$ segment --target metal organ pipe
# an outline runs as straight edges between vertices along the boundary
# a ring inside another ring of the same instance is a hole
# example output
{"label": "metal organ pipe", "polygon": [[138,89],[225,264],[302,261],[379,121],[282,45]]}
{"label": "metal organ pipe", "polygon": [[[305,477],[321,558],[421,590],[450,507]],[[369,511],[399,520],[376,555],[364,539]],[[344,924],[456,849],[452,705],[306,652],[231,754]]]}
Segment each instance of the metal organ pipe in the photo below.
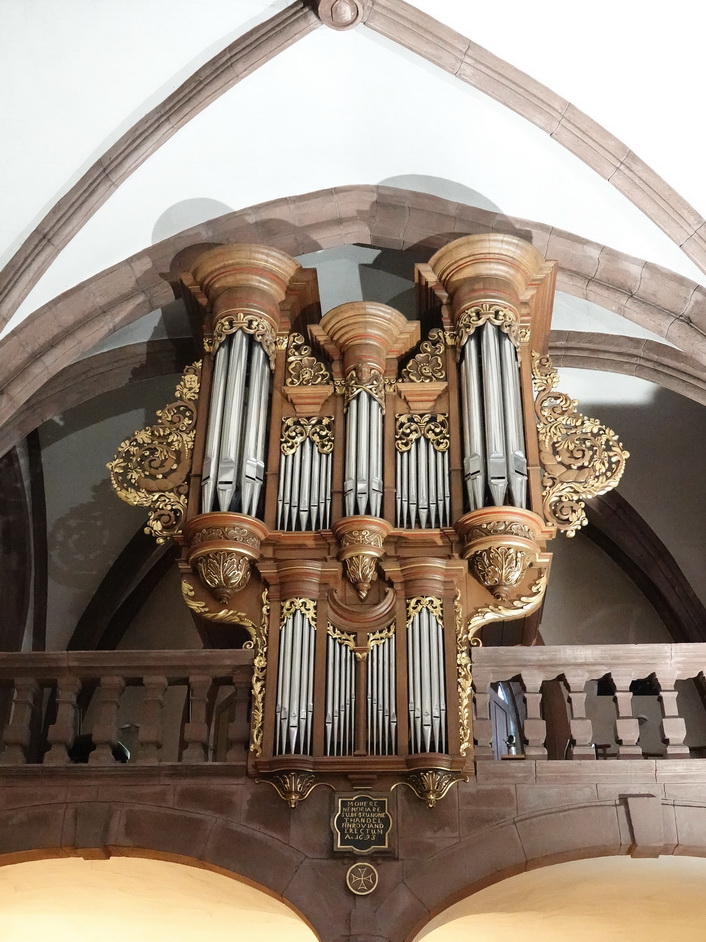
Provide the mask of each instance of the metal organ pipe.
{"label": "metal organ pipe", "polygon": [[381,640],[376,639],[369,649],[366,668],[367,697],[368,753],[372,755],[392,755],[396,750],[396,731],[397,721],[395,700],[396,694],[394,650],[394,634]]}
{"label": "metal organ pipe", "polygon": [[447,710],[444,677],[444,651],[443,630],[436,616],[424,606],[412,617],[407,627],[410,751],[414,753],[431,752],[443,753],[447,751],[446,714]]}
{"label": "metal organ pipe", "polygon": [[521,507],[526,507],[527,481],[527,462],[525,450],[519,367],[516,349],[509,336],[504,333],[500,335],[505,413],[506,452],[508,457],[509,483],[513,505]]}
{"label": "metal organ pipe", "polygon": [[308,618],[299,610],[294,610],[285,620],[281,628],[278,664],[275,743],[275,754],[311,754],[313,705],[313,674],[315,630]]}
{"label": "metal organ pipe", "polygon": [[482,386],[477,334],[473,333],[464,344],[461,369],[462,379],[462,409],[465,451],[464,462],[464,475],[470,509],[474,510],[484,506],[485,486],[486,477],[483,414]]}
{"label": "metal organ pipe", "polygon": [[379,403],[366,390],[360,389],[349,402],[346,414],[346,445],[344,491],[345,510],[347,516],[370,514],[374,516],[380,516],[383,492],[382,467],[382,428],[383,414]]}

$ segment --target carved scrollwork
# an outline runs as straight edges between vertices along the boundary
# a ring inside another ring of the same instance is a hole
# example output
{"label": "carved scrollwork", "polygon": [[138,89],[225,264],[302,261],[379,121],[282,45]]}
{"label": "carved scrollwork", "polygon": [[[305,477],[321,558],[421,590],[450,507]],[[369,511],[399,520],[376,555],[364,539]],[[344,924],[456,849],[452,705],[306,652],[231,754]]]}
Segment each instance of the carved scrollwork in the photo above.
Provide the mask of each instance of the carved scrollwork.
{"label": "carved scrollwork", "polygon": [[316,629],[316,601],[311,599],[298,597],[285,600],[281,605],[280,627],[283,627],[288,618],[296,611],[300,611],[309,622],[312,628]]}
{"label": "carved scrollwork", "polygon": [[462,347],[468,337],[479,327],[488,322],[498,327],[509,336],[515,346],[519,345],[519,329],[517,313],[511,308],[494,302],[482,302],[466,309],[460,316],[456,325],[456,340],[457,346]]}
{"label": "carved scrollwork", "polygon": [[420,344],[419,352],[415,355],[401,371],[401,376],[404,381],[418,383],[444,381],[446,377],[443,359],[445,350],[444,333],[441,329],[434,329],[428,333],[428,339]]}
{"label": "carved scrollwork", "polygon": [[427,609],[437,620],[441,624],[443,624],[443,610],[441,598],[433,597],[415,597],[407,600],[406,611],[406,621],[408,625],[417,614],[423,609]]}
{"label": "carved scrollwork", "polygon": [[290,416],[282,419],[281,443],[281,452],[286,455],[295,453],[300,445],[308,438],[315,444],[320,454],[332,454],[334,443],[333,424],[334,418],[330,416],[304,418],[296,416]]}
{"label": "carved scrollwork", "polygon": [[358,544],[379,547],[383,546],[384,539],[381,533],[366,529],[351,530],[343,534],[340,541],[342,547]]}
{"label": "carved scrollwork", "polygon": [[585,500],[605,493],[617,485],[623,473],[629,453],[623,447],[614,431],[593,418],[586,417],[576,410],[577,401],[553,388],[559,377],[549,357],[535,357],[533,365],[535,387],[541,390],[534,404],[538,422],[539,456],[544,471],[542,479],[543,490],[542,499],[545,518],[571,537],[586,524]]}
{"label": "carved scrollwork", "polygon": [[264,704],[266,684],[267,660],[267,632],[270,608],[268,588],[263,590],[262,597],[262,614],[260,627],[253,626],[251,642],[246,642],[245,647],[251,647],[254,651],[252,686],[251,731],[251,738],[250,751],[256,756],[260,756],[262,752],[264,729]]}
{"label": "carved scrollwork", "polygon": [[287,349],[287,376],[284,385],[291,386],[308,386],[326,384],[331,383],[331,375],[323,363],[314,356],[311,347],[305,343],[305,337],[298,333],[292,333],[289,338]]}
{"label": "carved scrollwork", "polygon": [[457,663],[459,667],[459,717],[461,721],[461,738],[460,753],[464,755],[470,750],[470,710],[471,670],[468,652],[470,647],[482,645],[477,635],[484,625],[504,619],[516,619],[532,613],[538,608],[542,601],[546,590],[547,574],[543,570],[531,587],[528,594],[519,598],[483,607],[475,611],[464,628],[461,619],[460,602],[456,609],[457,647]]}
{"label": "carved scrollwork", "polygon": [[498,599],[503,599],[507,598],[511,590],[520,584],[533,558],[522,549],[510,546],[490,546],[473,553],[470,561],[473,572],[478,581]]}
{"label": "carved scrollwork", "polygon": [[330,621],[327,626],[327,634],[333,639],[338,641],[345,646],[350,648],[354,648],[356,644],[356,638],[354,634],[351,634],[335,627]]}
{"label": "carved scrollwork", "polygon": [[207,527],[195,532],[191,539],[191,546],[193,547],[203,543],[211,542],[220,540],[233,541],[247,544],[256,547],[260,546],[260,539],[243,527],[233,526],[227,526],[223,527]]}
{"label": "carved scrollwork", "polygon": [[240,330],[251,335],[262,347],[269,359],[271,368],[274,370],[276,351],[276,334],[272,325],[263,318],[257,315],[245,312],[224,315],[215,323],[212,337],[205,338],[204,345],[206,351],[214,353],[227,336],[235,333]]}
{"label": "carved scrollwork", "polygon": [[159,544],[179,531],[187,506],[187,481],[191,467],[200,379],[201,361],[187,367],[175,391],[176,401],[157,412],[158,423],[136,432],[132,437],[122,442],[113,461],[108,463],[112,485],[118,496],[128,504],[148,508],[148,521],[144,531],[155,538]]}
{"label": "carved scrollwork", "polygon": [[560,379],[558,371],[554,366],[552,361],[549,355],[541,355],[535,351],[532,351],[532,374],[534,390],[538,393],[548,391],[555,388],[558,384]]}
{"label": "carved scrollwork", "polygon": [[448,450],[450,441],[448,415],[440,413],[427,413],[422,415],[414,414],[401,414],[396,416],[395,446],[398,452],[409,452],[415,441],[422,437],[426,438],[437,452],[444,452]]}

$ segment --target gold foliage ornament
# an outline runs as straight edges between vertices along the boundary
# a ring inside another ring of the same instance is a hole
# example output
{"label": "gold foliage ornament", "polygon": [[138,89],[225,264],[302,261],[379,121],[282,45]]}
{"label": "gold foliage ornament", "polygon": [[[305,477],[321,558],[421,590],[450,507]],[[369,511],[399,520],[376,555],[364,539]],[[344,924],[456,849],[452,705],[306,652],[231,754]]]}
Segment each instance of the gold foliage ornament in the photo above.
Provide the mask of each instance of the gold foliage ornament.
{"label": "gold foliage ornament", "polygon": [[408,774],[406,780],[393,784],[393,789],[399,785],[407,785],[429,808],[433,808],[447,793],[452,786],[460,781],[468,781],[468,777],[461,773],[444,769],[430,768],[432,769],[417,770]]}
{"label": "gold foliage ornament", "polygon": [[312,353],[312,348],[306,344],[304,336],[298,333],[290,334],[287,350],[287,377],[284,385],[291,386],[305,386],[327,384],[331,383],[331,375],[324,365]]}
{"label": "gold foliage ornament", "polygon": [[528,594],[519,598],[482,607],[473,613],[464,628],[459,596],[455,602],[456,620],[459,709],[460,731],[460,751],[463,756],[469,751],[471,745],[470,730],[470,699],[472,678],[469,651],[470,647],[482,645],[477,635],[484,625],[497,621],[521,618],[535,611],[543,600],[547,583],[547,574],[542,570],[539,577],[531,586]]}
{"label": "gold foliage ornament", "polygon": [[401,371],[403,381],[418,383],[424,383],[442,381],[446,379],[446,374],[443,362],[443,357],[445,349],[444,332],[439,329],[434,329],[428,333],[428,339],[420,344],[419,352],[415,355]]}
{"label": "gold foliage ornament", "polygon": [[122,442],[114,459],[107,464],[111,477],[112,486],[120,498],[128,504],[148,508],[148,521],[144,531],[162,543],[179,531],[186,510],[188,489],[187,482],[191,467],[200,383],[201,361],[187,366],[175,392],[175,401],[156,413],[158,423],[134,433],[132,437]]}
{"label": "gold foliage ornament", "polygon": [[533,352],[533,376],[535,388],[540,392],[534,404],[538,423],[539,456],[544,472],[542,479],[543,490],[542,499],[545,518],[571,537],[586,524],[585,500],[605,493],[617,485],[623,473],[629,453],[622,446],[615,432],[595,419],[584,416],[576,410],[577,401],[553,389],[559,377],[548,356],[542,357]]}
{"label": "gold foliage ornament", "polygon": [[511,589],[515,588],[522,580],[532,560],[529,554],[516,547],[499,545],[486,547],[472,554],[470,561],[473,572],[479,582],[491,592],[496,598],[503,599],[508,597]]}
{"label": "gold foliage ornament", "polygon": [[459,349],[463,346],[467,338],[478,328],[488,323],[498,327],[509,336],[513,344],[517,347],[520,341],[518,315],[512,308],[493,302],[482,302],[473,305],[461,313],[456,325],[456,342]]}
{"label": "gold foliage ornament", "polygon": [[280,447],[283,454],[287,455],[295,453],[302,443],[309,438],[317,448],[320,454],[331,454],[334,446],[333,424],[334,420],[333,416],[326,416],[306,418],[295,416],[289,416],[282,419],[282,426]]}
{"label": "gold foliage ornament", "polygon": [[446,452],[449,447],[449,430],[448,415],[441,413],[427,413],[422,415],[416,414],[400,414],[396,416],[395,448],[400,452],[406,452],[411,450],[415,442],[422,437],[426,438],[435,450],[439,452]]}
{"label": "gold foliage ornament", "polygon": [[244,588],[248,583],[250,576],[250,560],[247,556],[228,550],[220,550],[197,557],[196,566],[200,577],[204,584],[210,589],[217,600],[224,605],[229,604],[232,595]]}
{"label": "gold foliage ornament", "polygon": [[215,323],[212,337],[205,338],[204,347],[207,352],[215,353],[226,337],[241,330],[250,335],[261,345],[269,360],[271,367],[274,371],[276,351],[276,336],[275,331],[271,324],[262,317],[256,314],[241,311],[234,314],[230,313],[222,317]]}

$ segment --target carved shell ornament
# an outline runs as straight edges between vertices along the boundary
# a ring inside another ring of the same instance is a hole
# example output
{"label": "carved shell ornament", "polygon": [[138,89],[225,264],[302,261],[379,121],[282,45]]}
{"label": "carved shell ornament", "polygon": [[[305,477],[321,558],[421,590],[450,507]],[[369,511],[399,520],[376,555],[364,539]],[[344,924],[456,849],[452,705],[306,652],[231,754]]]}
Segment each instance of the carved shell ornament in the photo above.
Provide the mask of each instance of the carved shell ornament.
{"label": "carved shell ornament", "polygon": [[615,432],[595,419],[584,416],[576,409],[577,401],[553,388],[558,380],[558,374],[549,357],[533,353],[533,381],[538,394],[534,405],[538,423],[539,455],[544,471],[542,479],[543,490],[542,499],[545,518],[571,537],[586,524],[585,501],[608,491],[617,485],[623,473],[629,453],[622,446]]}

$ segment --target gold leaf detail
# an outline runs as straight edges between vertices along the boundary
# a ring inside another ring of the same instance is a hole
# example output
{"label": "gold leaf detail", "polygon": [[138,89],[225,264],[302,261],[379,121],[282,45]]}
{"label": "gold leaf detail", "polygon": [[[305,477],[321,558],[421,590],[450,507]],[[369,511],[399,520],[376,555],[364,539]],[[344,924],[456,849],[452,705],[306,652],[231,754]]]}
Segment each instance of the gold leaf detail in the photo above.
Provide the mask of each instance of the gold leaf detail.
{"label": "gold leaf detail", "polygon": [[515,347],[519,342],[517,313],[511,308],[492,302],[482,302],[466,309],[461,315],[456,325],[457,346],[462,347],[468,337],[478,328],[488,322],[498,327],[509,336]]}
{"label": "gold leaf detail", "polygon": [[516,537],[533,541],[535,536],[531,528],[523,524],[513,521],[503,521],[495,520],[480,524],[471,528],[467,537],[467,541],[471,542],[491,536],[502,535]]}
{"label": "gold leaf detail", "polygon": [[426,438],[437,452],[446,452],[449,447],[449,427],[448,416],[442,413],[432,414],[427,413],[423,415],[413,414],[401,414],[396,416],[395,448],[400,452],[410,451],[415,441],[422,437]]}
{"label": "gold leaf detail", "polygon": [[267,635],[270,609],[268,589],[266,587],[262,594],[262,615],[259,629],[253,626],[254,634],[251,643],[255,655],[253,664],[251,722],[251,738],[250,751],[256,756],[260,756],[262,752],[264,729],[264,704],[266,684],[267,660]]}
{"label": "gold leaf detail", "polygon": [[118,496],[128,504],[148,508],[148,519],[145,532],[155,537],[159,544],[179,531],[186,511],[188,488],[187,482],[191,468],[200,381],[201,361],[187,366],[175,392],[176,400],[157,412],[157,424],[135,432],[133,437],[122,442],[113,461],[108,463],[112,485]]}
{"label": "gold leaf detail", "polygon": [[331,638],[352,649],[356,644],[356,639],[355,635],[343,631],[337,628],[329,622],[327,626],[327,633]]}
{"label": "gold leaf detail", "polygon": [[478,581],[496,597],[502,599],[507,598],[509,591],[520,583],[533,558],[521,549],[513,547],[500,545],[487,547],[474,553],[471,558],[471,566]]}
{"label": "gold leaf detail", "polygon": [[415,597],[407,600],[406,612],[407,626],[417,614],[423,609],[427,609],[437,620],[443,626],[443,610],[441,598],[433,597]]}
{"label": "gold leaf detail", "polygon": [[441,769],[427,769],[412,772],[408,774],[406,780],[396,783],[393,788],[399,785],[406,785],[411,788],[418,797],[425,802],[428,807],[432,808],[444,797],[452,786],[460,781],[468,781],[468,777],[459,772],[453,772]]}
{"label": "gold leaf detail", "polygon": [[360,530],[351,530],[344,533],[341,537],[341,546],[344,547],[356,544],[383,547],[383,537],[381,533],[376,532],[365,529]]}
{"label": "gold leaf detail", "polygon": [[445,349],[444,334],[442,330],[435,329],[429,332],[428,339],[420,344],[419,352],[415,355],[401,371],[402,380],[410,382],[421,383],[446,380],[446,373],[444,367],[443,358]]}
{"label": "gold leaf detail", "polygon": [[326,384],[331,383],[331,375],[323,363],[313,356],[311,347],[305,343],[305,337],[297,332],[290,335],[287,350],[287,377],[284,385],[291,386],[306,386]]}
{"label": "gold leaf detail", "polygon": [[377,561],[377,557],[369,555],[361,554],[347,557],[344,561],[344,565],[346,570],[346,576],[353,585],[361,599],[365,599],[373,582],[377,579],[377,572],[376,567]]}
{"label": "gold leaf detail", "polygon": [[315,444],[320,454],[331,454],[334,446],[333,417],[329,416],[306,418],[295,416],[290,416],[282,419],[281,443],[280,447],[283,454],[287,455],[295,453],[300,445],[308,438]]}
{"label": "gold leaf detail", "polygon": [[216,599],[222,604],[227,605],[234,594],[246,586],[250,577],[250,559],[245,555],[229,550],[218,550],[199,557],[196,561],[196,566],[202,582],[209,588]]}
{"label": "gold leaf detail", "polygon": [[287,599],[282,603],[280,621],[280,627],[283,627],[288,618],[296,611],[300,611],[309,622],[314,629],[316,629],[316,602],[315,600],[298,597]]}
{"label": "gold leaf detail", "polygon": [[276,352],[276,334],[271,324],[259,315],[245,312],[229,313],[219,319],[214,326],[213,337],[205,339],[204,345],[207,352],[215,352],[228,335],[232,335],[240,330],[251,335],[262,347],[269,359],[271,368],[274,369]]}
{"label": "gold leaf detail", "polygon": [[577,401],[553,388],[559,377],[548,357],[536,357],[533,365],[535,386],[541,390],[534,404],[538,422],[539,456],[544,471],[542,479],[543,490],[542,499],[545,518],[571,537],[586,523],[585,500],[605,493],[617,485],[623,473],[629,453],[622,446],[615,432],[595,419],[584,416],[576,409]]}
{"label": "gold leaf detail", "polygon": [[[461,754],[466,754],[470,747],[471,739],[470,700],[472,685],[471,663],[468,638],[463,619],[460,590],[456,590],[454,601],[456,644],[457,683],[460,741],[460,748]],[[479,643],[481,639],[474,639]]]}
{"label": "gold leaf detail", "polygon": [[[385,390],[385,382],[382,374],[378,369],[361,364],[356,364],[347,374],[343,383],[344,404],[346,409],[353,398],[362,392],[366,392],[379,403],[384,414],[385,402],[384,398]],[[340,387],[336,385],[337,391]]]}

